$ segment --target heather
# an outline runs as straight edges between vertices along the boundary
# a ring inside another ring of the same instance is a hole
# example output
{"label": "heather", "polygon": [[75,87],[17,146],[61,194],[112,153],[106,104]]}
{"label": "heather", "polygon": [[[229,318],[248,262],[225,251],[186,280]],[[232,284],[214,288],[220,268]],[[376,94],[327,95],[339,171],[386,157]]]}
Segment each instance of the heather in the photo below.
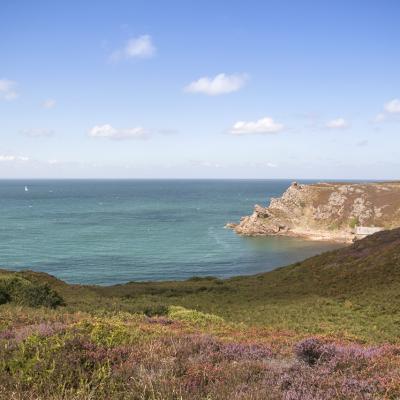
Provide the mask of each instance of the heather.
{"label": "heather", "polygon": [[[81,313],[68,315],[68,320],[43,322],[20,326],[19,318],[26,318],[22,313],[0,337],[0,377],[0,393],[3,398],[28,399],[213,399],[356,399],[395,398],[400,395],[400,348],[393,345],[369,346],[336,342],[323,338],[308,338],[287,347],[272,335],[250,339],[245,328],[224,323],[210,334],[201,323],[122,313],[99,316]],[[33,319],[45,317],[47,312],[43,311]]]}
{"label": "heather", "polygon": [[0,271],[0,292],[5,299],[0,307],[0,398],[9,399],[210,399],[302,399],[400,399],[400,342],[399,338],[400,310],[400,229],[377,234],[344,249],[330,252],[266,274],[221,280],[210,277],[178,282],[163,282],[131,283],[109,287],[69,285],[51,276],[32,272],[11,273]]}

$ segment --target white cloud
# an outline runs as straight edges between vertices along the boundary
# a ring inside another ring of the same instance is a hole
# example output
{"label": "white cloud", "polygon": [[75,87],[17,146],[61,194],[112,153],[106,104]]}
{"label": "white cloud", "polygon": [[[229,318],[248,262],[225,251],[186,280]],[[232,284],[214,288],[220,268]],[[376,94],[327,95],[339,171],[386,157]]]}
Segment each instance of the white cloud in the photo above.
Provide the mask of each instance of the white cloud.
{"label": "white cloud", "polygon": [[55,107],[56,103],[57,102],[53,99],[47,99],[42,103],[42,107],[46,109],[50,109]]}
{"label": "white cloud", "polygon": [[229,75],[221,73],[212,78],[208,77],[202,77],[197,80],[190,83],[183,89],[187,92],[194,93],[201,93],[213,96],[216,95],[225,94],[237,91],[241,89],[245,84],[247,80],[247,74],[235,74]]}
{"label": "white cloud", "polygon": [[348,127],[348,125],[347,121],[343,118],[338,118],[327,122],[325,126],[330,129],[343,129]]}
{"label": "white cloud", "polygon": [[276,122],[270,117],[265,117],[256,121],[240,121],[236,122],[230,130],[230,133],[234,135],[262,134],[267,134],[278,133],[284,129],[284,125]]}
{"label": "white cloud", "polygon": [[30,160],[29,157],[12,155],[0,155],[0,162],[18,162],[18,161],[22,162],[26,162]]}
{"label": "white cloud", "polygon": [[125,129],[117,129],[109,124],[104,124],[102,125],[97,125],[92,128],[89,132],[89,136],[95,138],[106,138],[114,140],[142,139],[148,138],[148,132],[144,128],[140,127],[131,128]]}
{"label": "white cloud", "polygon": [[400,112],[400,99],[396,99],[398,98],[394,99],[393,99],[385,104],[384,107],[384,108],[387,113],[394,114],[399,114]]}
{"label": "white cloud", "polygon": [[396,114],[400,114],[400,100],[399,98],[395,98],[385,103],[383,107],[383,111],[376,115],[372,122],[377,123],[384,122],[382,121],[390,120],[391,116]]}
{"label": "white cloud", "polygon": [[27,136],[34,138],[45,137],[49,137],[54,135],[54,131],[50,129],[24,129],[26,130],[22,130],[21,133]]}
{"label": "white cloud", "polygon": [[384,113],[380,113],[376,115],[373,121],[373,122],[378,123],[384,121],[386,118],[386,114]]}
{"label": "white cloud", "polygon": [[123,48],[117,50],[112,53],[110,59],[115,62],[126,59],[141,58],[150,58],[156,53],[156,48],[153,43],[150,35],[141,35],[141,36],[134,38],[128,40]]}
{"label": "white cloud", "polygon": [[0,79],[0,99],[2,99],[10,101],[15,99],[19,96],[15,89],[16,85],[16,82],[6,79]]}

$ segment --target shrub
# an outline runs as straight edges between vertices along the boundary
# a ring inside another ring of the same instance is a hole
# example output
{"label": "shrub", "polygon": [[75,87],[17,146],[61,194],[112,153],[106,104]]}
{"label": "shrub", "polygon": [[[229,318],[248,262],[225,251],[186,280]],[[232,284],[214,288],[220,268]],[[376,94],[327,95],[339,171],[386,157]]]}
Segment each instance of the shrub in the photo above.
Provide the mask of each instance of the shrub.
{"label": "shrub", "polygon": [[193,276],[187,279],[188,282],[194,282],[211,281],[217,281],[218,279],[217,277],[211,276],[203,276],[205,277],[197,276]]}
{"label": "shrub", "polygon": [[167,316],[169,311],[169,310],[168,306],[161,304],[157,304],[153,305],[149,305],[144,308],[143,312],[146,316],[150,317],[157,316]]}
{"label": "shrub", "polygon": [[179,306],[170,306],[168,315],[170,318],[180,320],[180,321],[192,323],[199,326],[206,326],[211,324],[214,325],[220,325],[224,323],[224,319],[216,315],[205,313],[195,310],[187,309],[183,307]]}
{"label": "shrub", "polygon": [[8,292],[7,292],[5,288],[0,286],[0,305],[3,304],[8,303],[10,301],[10,297]]}
{"label": "shrub", "polygon": [[3,303],[10,301],[20,305],[35,307],[43,306],[53,308],[65,304],[63,298],[47,284],[33,283],[25,279],[18,277],[13,277],[11,278],[7,278],[0,281],[0,304],[2,303],[1,298],[3,298]]}
{"label": "shrub", "polygon": [[50,288],[50,286],[46,284],[41,284],[39,285],[31,285],[26,287],[21,296],[22,304],[33,307],[38,307],[43,306],[53,308],[65,304],[62,298],[57,292]]}
{"label": "shrub", "polygon": [[324,347],[322,342],[315,338],[308,338],[296,344],[294,350],[296,357],[300,360],[304,362],[309,365],[314,365],[321,357],[324,351]]}

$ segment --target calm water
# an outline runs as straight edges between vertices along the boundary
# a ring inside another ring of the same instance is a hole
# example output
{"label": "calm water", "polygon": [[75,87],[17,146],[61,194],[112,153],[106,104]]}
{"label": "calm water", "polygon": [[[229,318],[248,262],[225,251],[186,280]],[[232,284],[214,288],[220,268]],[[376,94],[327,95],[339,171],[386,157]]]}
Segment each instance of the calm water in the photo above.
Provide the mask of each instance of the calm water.
{"label": "calm water", "polygon": [[[255,203],[266,204],[271,196],[280,196],[290,183],[289,181],[230,181],[132,180],[128,181],[78,180],[0,181],[0,265],[4,268],[17,270],[28,269],[50,273],[68,282],[81,283],[112,284],[136,280],[186,279],[190,277],[211,275],[221,277],[262,272],[297,261],[337,246],[326,243],[319,243],[284,237],[258,238],[242,238],[223,228],[226,222],[239,220],[241,216],[250,214]],[[24,190],[25,184],[29,190]]]}

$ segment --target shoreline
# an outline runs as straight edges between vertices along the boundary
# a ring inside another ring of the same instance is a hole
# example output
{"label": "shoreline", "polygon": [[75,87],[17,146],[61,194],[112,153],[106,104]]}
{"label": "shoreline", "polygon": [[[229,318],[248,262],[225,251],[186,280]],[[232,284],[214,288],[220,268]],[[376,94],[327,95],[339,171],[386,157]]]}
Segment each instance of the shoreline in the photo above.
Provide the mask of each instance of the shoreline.
{"label": "shoreline", "polygon": [[[267,234],[261,233],[248,234],[240,233],[236,233],[240,236],[245,237],[289,237],[301,239],[309,241],[320,242],[337,243],[351,245],[354,241],[354,235],[348,235],[346,236],[342,235],[333,235],[324,231],[312,231],[314,232],[306,231],[288,231],[290,232],[274,233]],[[227,227],[227,229],[235,229],[233,228]]]}

